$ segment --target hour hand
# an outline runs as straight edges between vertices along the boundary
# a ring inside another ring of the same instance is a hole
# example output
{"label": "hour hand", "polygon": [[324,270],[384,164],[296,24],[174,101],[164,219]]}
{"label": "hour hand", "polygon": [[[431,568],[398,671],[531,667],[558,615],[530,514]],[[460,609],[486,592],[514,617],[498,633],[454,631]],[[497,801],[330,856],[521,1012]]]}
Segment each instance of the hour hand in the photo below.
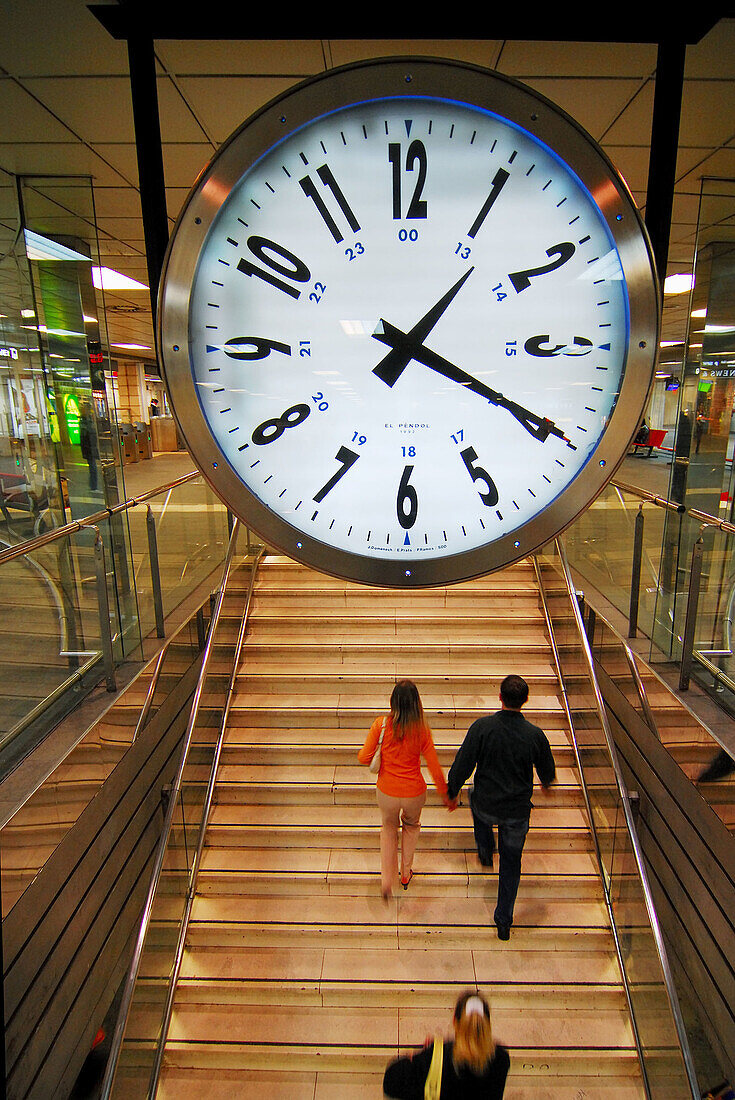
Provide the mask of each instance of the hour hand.
{"label": "hour hand", "polygon": [[[388,345],[392,349],[372,371],[390,387],[394,385],[412,358],[414,346],[421,345],[474,270],[472,266],[461,277],[417,323],[409,332],[404,334],[381,319],[374,334],[374,338]],[[388,338],[384,338],[388,328],[392,335]]]}

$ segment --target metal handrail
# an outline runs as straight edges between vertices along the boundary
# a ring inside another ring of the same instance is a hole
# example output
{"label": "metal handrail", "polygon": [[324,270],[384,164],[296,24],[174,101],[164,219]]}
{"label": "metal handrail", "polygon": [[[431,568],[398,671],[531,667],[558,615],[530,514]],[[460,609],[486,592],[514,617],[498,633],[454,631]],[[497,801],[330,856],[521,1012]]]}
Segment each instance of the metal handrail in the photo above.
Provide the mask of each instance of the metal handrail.
{"label": "metal handrail", "polygon": [[698,1100],[700,1093],[683,1017],[671,970],[635,825],[630,801],[601,692],[594,668],[594,661],[577,600],[565,551],[561,540],[556,538],[555,545],[559,558],[562,577],[565,583],[596,704],[598,715],[605,739],[612,766],[634,858],[644,897],[645,904],[658,957],[664,980],[664,985],[676,1031],[692,1098]]}
{"label": "metal handrail", "polygon": [[263,546],[257,554],[253,564],[232,663],[224,707],[204,801],[195,855],[191,870],[184,912],[180,925],[176,951],[168,988],[154,1062],[148,1088],[148,1100],[154,1100],[156,1095],[181,967],[204,847],[218,774],[224,740],[241,660],[242,650],[248,625],[250,607],[257,571],[265,551]]}
{"label": "metal handrail", "polygon": [[211,618],[200,671],[184,736],[179,764],[172,784],[135,945],[127,976],[123,987],[117,1021],[113,1034],[106,1068],[100,1094],[101,1100],[109,1100],[117,1068],[124,1035],[150,923],[154,903],[162,871],[175,811],[182,785],[183,778],[206,679],[216,633],[229,581],[241,521],[236,518],[231,533],[221,583]]}
{"label": "metal handrail", "polygon": [[634,685],[636,689],[646,721],[650,729],[660,741],[661,737],[642,677],[636,661],[635,656],[629,646],[621,638],[620,643],[622,645]]}
{"label": "metal handrail", "polygon": [[7,562],[35,551],[59,539],[89,527],[94,527],[103,521],[145,502],[157,495],[201,476],[200,470],[194,470],[170,482],[155,488],[115,506],[109,507],[33,538],[0,552],[0,567]]}
{"label": "metal handrail", "polygon": [[612,478],[610,483],[614,488],[630,493],[651,504],[681,514],[686,514],[704,527],[712,527],[729,534],[735,534],[735,524],[721,519],[699,509],[689,508],[682,504],[649,492],[639,487],[629,485]]}

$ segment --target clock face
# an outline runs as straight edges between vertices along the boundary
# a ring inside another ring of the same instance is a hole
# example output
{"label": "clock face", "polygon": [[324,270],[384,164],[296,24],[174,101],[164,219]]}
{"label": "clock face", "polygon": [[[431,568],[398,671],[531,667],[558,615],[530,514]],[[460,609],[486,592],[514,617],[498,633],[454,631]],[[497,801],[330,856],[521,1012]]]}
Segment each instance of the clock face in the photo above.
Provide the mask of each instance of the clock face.
{"label": "clock face", "polygon": [[224,146],[191,195],[170,246],[159,309],[159,344],[172,404],[193,456],[225,502],[270,543],[317,568],[365,582],[405,587],[447,583],[489,571],[528,554],[564,528],[604,486],[628,447],[650,387],[657,344],[658,298],[650,251],[627,189],[588,137],[556,109],[521,86],[481,70],[426,60],[352,66],[301,86],[256,116]]}

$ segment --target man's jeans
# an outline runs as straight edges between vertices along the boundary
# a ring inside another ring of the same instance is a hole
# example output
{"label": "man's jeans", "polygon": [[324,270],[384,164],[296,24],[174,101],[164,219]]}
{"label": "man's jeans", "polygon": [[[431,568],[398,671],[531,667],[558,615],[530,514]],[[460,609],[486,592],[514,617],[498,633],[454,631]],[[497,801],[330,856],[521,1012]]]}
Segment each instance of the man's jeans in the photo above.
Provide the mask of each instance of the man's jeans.
{"label": "man's jeans", "polygon": [[488,815],[482,820],[473,811],[474,835],[480,861],[485,864],[490,864],[495,849],[494,826],[498,828],[499,874],[498,895],[494,918],[495,925],[511,927],[513,921],[513,911],[520,880],[522,853],[529,826],[529,818],[511,819],[499,819]]}

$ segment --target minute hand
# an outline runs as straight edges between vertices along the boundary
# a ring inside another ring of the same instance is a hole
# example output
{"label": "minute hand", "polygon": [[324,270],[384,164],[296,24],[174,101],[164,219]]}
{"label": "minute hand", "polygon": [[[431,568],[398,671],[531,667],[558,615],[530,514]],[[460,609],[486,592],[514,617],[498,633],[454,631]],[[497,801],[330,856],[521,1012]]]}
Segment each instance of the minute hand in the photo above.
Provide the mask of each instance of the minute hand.
{"label": "minute hand", "polygon": [[[375,339],[395,349],[410,353],[408,357],[427,366],[438,373],[485,398],[491,403],[508,411],[535,438],[543,443],[551,434],[569,443],[563,432],[549,418],[541,417],[483,383],[422,344],[415,341],[387,322],[381,321],[382,331],[373,335]],[[373,373],[378,373],[377,367]]]}

